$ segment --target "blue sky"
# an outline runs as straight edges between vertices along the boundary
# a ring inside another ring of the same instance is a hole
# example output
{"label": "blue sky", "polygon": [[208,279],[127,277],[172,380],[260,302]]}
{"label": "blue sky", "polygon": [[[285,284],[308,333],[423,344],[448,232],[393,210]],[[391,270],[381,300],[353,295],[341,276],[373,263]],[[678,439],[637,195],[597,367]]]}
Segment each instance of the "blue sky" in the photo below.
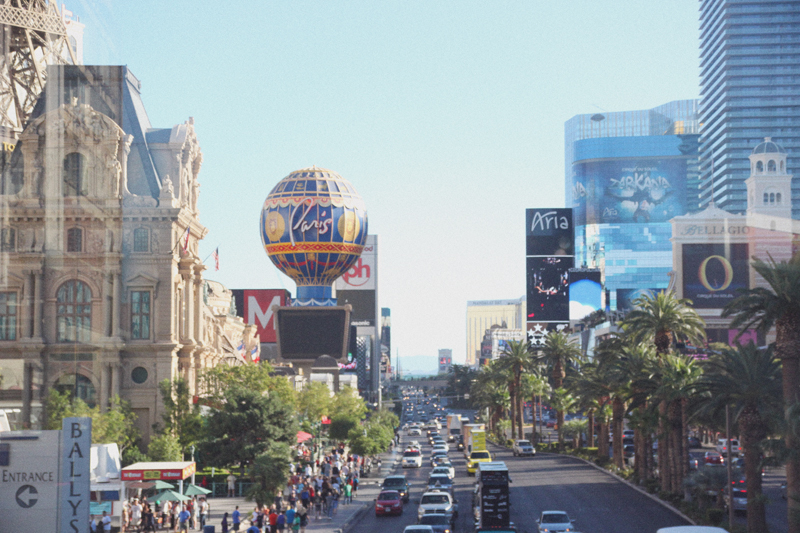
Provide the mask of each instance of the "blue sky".
{"label": "blue sky", "polygon": [[352,182],[366,201],[371,233],[379,235],[379,305],[392,308],[392,356],[436,355],[438,348],[452,348],[454,362],[464,361],[466,300],[517,298],[524,294],[524,209],[563,206],[564,122],[576,114],[650,108],[673,100],[699,97],[698,0],[647,1],[605,0],[551,2],[533,1],[251,1],[221,2],[179,0],[126,2],[77,0],[66,5],[86,25],[84,61],[88,64],[126,64],[141,81],[145,105],[154,127],[169,127],[193,117],[205,159],[201,173],[201,221],[211,230],[200,250],[203,258],[219,245],[222,270],[206,274],[232,288],[294,288],[292,281],[278,274],[263,250],[257,228],[261,205],[274,184],[292,171],[313,164],[336,171]]}

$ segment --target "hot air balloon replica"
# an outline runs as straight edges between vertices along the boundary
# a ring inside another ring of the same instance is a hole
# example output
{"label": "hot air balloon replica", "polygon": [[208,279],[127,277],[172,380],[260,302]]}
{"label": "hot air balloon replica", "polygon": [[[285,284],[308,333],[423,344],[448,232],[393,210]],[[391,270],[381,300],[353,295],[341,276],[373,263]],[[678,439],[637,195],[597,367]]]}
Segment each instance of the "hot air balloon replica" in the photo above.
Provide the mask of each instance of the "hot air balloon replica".
{"label": "hot air balloon replica", "polygon": [[[291,308],[279,308],[277,315],[278,351],[282,359],[311,360],[322,354],[329,354],[335,359],[342,360],[346,355],[349,324],[349,307],[337,307],[332,295],[332,283],[355,264],[362,252],[367,238],[367,214],[364,202],[351,183],[335,172],[314,166],[291,172],[274,187],[265,200],[260,217],[260,233],[265,250],[275,266],[297,284],[297,293]],[[336,349],[323,345],[326,339],[336,345]]]}

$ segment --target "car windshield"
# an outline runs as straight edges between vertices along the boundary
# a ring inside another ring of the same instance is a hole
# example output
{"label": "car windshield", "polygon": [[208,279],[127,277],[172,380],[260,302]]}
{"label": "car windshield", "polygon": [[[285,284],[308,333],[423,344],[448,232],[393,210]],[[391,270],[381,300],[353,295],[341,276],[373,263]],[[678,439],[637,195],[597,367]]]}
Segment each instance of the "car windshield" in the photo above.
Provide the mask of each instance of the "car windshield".
{"label": "car windshield", "polygon": [[441,484],[450,484],[450,480],[449,476],[443,475],[434,475],[436,476],[431,475],[428,481],[428,485],[433,485],[437,483],[437,482]]}
{"label": "car windshield", "polygon": [[541,521],[543,524],[564,523],[570,522],[568,516],[566,513],[548,513],[542,515]]}
{"label": "car windshield", "polygon": [[404,457],[419,457],[422,453],[418,450],[411,450],[404,452]]}
{"label": "car windshield", "polygon": [[489,452],[473,452],[471,455],[471,459],[489,459],[490,457]]}
{"label": "car windshield", "polygon": [[399,487],[404,486],[406,482],[405,479],[399,478],[386,478],[383,485],[385,487]]}
{"label": "car windshield", "polygon": [[444,514],[438,513],[431,514],[424,514],[420,520],[420,524],[425,525],[448,525],[449,523],[448,517]]}
{"label": "car windshield", "polygon": [[531,446],[530,442],[525,440],[518,441],[518,446]]}
{"label": "car windshield", "polygon": [[445,494],[431,494],[429,495],[424,495],[421,500],[421,505],[432,504],[445,504],[450,502],[449,497]]}

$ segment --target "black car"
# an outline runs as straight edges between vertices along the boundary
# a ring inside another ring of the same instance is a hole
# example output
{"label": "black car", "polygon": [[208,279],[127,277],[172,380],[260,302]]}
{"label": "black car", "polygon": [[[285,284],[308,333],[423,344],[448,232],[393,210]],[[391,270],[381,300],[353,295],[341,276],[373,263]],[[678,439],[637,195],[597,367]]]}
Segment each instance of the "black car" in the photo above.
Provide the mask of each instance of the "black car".
{"label": "black car", "polygon": [[391,490],[400,492],[404,503],[409,503],[409,495],[410,485],[404,475],[392,475],[385,478],[382,487],[382,491]]}
{"label": "black car", "polygon": [[688,448],[702,448],[702,445],[698,437],[690,436],[688,438]]}
{"label": "black car", "polygon": [[445,513],[426,513],[420,518],[419,523],[421,525],[430,525],[435,533],[451,533],[452,527],[450,520]]}

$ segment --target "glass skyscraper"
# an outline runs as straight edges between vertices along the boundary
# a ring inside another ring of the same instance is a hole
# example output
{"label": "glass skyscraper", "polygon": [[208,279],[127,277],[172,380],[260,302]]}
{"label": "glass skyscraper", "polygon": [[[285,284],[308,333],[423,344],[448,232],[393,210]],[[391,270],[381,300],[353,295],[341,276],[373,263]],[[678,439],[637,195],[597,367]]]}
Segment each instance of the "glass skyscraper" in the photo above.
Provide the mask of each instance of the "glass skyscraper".
{"label": "glass skyscraper", "polygon": [[565,123],[566,206],[573,208],[575,235],[575,265],[579,267],[600,268],[607,297],[606,308],[621,309],[642,290],[667,288],[672,267],[671,218],[698,210],[698,128],[696,100],[680,100],[647,110],[578,115]]}
{"label": "glass skyscraper", "polygon": [[[700,183],[700,200],[703,207],[710,203],[713,195],[716,206],[734,213],[743,213],[746,208],[746,191],[744,181],[749,175],[750,166],[748,158],[754,147],[769,136],[791,154],[800,154],[800,2],[772,0],[700,0],[701,20]],[[795,178],[792,186],[793,218],[800,216],[800,186]],[[800,178],[800,158],[789,157],[788,172]]]}

